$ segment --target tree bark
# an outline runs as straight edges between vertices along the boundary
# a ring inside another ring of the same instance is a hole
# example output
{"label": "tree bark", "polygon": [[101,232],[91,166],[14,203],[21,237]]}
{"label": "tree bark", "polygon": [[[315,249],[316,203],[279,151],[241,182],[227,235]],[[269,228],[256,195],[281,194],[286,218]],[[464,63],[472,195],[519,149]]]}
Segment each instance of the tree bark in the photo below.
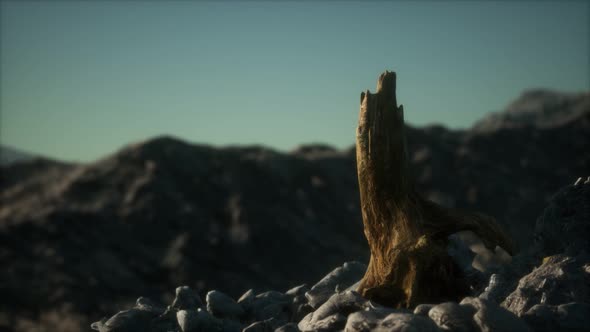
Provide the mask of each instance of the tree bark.
{"label": "tree bark", "polygon": [[395,93],[396,85],[396,73],[386,72],[379,76],[375,95],[368,91],[361,93],[361,105],[356,140],[356,158],[364,231],[371,253],[370,261],[365,275],[358,288],[362,295],[379,303],[395,307],[412,307],[418,304],[448,300],[456,300],[467,293],[468,289],[460,270],[447,253],[447,239],[449,235],[464,230],[470,230],[476,233],[490,249],[494,249],[497,244],[512,254],[512,246],[510,240],[492,218],[476,213],[471,213],[445,208],[422,198],[415,190],[410,173],[404,126],[403,106],[398,107]]}

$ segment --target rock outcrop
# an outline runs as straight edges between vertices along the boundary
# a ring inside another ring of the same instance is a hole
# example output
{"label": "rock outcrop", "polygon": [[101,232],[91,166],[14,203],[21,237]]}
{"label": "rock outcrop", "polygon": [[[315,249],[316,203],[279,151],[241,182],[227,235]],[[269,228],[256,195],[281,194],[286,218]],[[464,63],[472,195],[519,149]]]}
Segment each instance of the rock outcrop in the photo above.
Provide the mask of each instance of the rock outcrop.
{"label": "rock outcrop", "polygon": [[[348,262],[332,271],[309,289],[304,285],[297,286],[285,292],[268,291],[257,294],[250,289],[236,301],[219,291],[210,291],[206,297],[206,311],[197,293],[186,286],[176,288],[176,297],[166,309],[145,298],[139,298],[134,307],[92,324],[92,328],[100,332],[169,331],[191,332],[208,331],[300,331],[304,332],[321,331],[482,331],[586,331],[590,329],[590,259],[587,232],[567,232],[561,239],[557,237],[537,236],[538,241],[511,260],[501,265],[478,270],[482,276],[488,276],[488,285],[482,293],[479,286],[471,288],[471,295],[458,302],[446,302],[435,304],[418,304],[412,311],[380,305],[362,296],[354,290],[366,267],[360,262]],[[590,180],[584,181],[580,179],[575,184],[566,186],[557,193],[537,221],[537,230],[542,234],[545,229],[567,229],[570,224],[581,230],[587,229],[590,219],[586,218]],[[466,244],[462,250],[471,250],[473,255],[452,255],[462,267],[467,256],[472,258],[472,265],[476,266],[479,247],[472,237],[462,234],[456,241]],[[542,258],[541,255],[548,252],[556,254]],[[456,245],[448,247],[450,251],[457,251]],[[575,248],[576,256],[568,256]],[[569,211],[565,216],[559,211]]]}

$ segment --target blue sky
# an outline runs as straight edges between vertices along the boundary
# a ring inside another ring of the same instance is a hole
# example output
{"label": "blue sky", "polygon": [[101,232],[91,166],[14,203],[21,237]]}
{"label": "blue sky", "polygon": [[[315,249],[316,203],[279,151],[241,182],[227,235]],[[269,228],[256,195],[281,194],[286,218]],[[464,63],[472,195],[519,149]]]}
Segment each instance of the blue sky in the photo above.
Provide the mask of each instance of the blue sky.
{"label": "blue sky", "polygon": [[189,141],[217,145],[260,144],[287,151],[302,143],[321,142],[343,148],[353,144],[361,90],[374,90],[377,76],[386,69],[398,72],[398,101],[404,105],[407,122],[416,125],[441,123],[453,128],[467,128],[488,112],[502,109],[525,89],[541,87],[573,92],[590,89],[589,47],[590,5],[585,2],[466,1],[420,2],[291,1],[287,2],[109,1],[62,2],[2,1],[0,28],[0,144],[67,160],[92,161],[132,142],[167,133]]}

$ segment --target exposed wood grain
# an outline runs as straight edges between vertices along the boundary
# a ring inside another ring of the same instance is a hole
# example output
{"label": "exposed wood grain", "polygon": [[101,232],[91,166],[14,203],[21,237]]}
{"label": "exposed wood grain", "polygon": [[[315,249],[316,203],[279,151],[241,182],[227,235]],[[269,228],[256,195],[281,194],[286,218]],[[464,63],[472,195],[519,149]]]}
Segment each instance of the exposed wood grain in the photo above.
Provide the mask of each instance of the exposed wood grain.
{"label": "exposed wood grain", "polygon": [[472,230],[493,250],[497,244],[512,254],[512,246],[508,237],[491,217],[442,207],[421,197],[415,190],[409,170],[409,164],[404,127],[404,111],[402,105],[398,106],[395,92],[396,86],[396,73],[386,72],[379,76],[375,95],[367,91],[361,93],[361,103],[356,140],[356,158],[364,232],[370,247],[371,256],[367,271],[358,289],[362,295],[379,303],[396,307],[412,307],[420,303],[430,303],[446,300],[456,300],[468,291],[461,272],[447,253],[447,236],[462,230]]}

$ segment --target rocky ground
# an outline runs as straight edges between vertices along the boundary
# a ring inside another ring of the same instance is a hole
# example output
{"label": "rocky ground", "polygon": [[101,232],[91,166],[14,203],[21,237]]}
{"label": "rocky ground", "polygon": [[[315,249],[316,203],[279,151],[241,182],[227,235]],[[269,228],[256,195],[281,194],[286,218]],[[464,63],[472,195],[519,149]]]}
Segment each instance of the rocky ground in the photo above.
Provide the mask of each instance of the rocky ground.
{"label": "rocky ground", "polygon": [[485,331],[589,331],[590,326],[590,258],[588,242],[590,238],[590,176],[566,187],[556,194],[536,224],[534,244],[505,264],[485,269],[477,279],[485,282],[474,287],[472,296],[453,302],[419,305],[412,310],[388,308],[366,300],[355,291],[356,282],[362,278],[367,266],[358,262],[348,262],[334,270],[310,288],[304,284],[282,292],[274,291],[256,292],[249,290],[236,300],[217,290],[208,291],[204,303],[195,291],[186,286],[177,287],[175,298],[167,308],[143,297],[137,300],[135,307],[93,324],[93,328],[101,332],[144,331],[178,332],[221,331],[251,332],[258,331]]}
{"label": "rocky ground", "polygon": [[[89,164],[72,164],[43,159],[15,163],[0,167],[0,263],[3,269],[0,279],[0,331],[88,331],[90,323],[105,315],[133,306],[132,299],[142,295],[158,303],[172,303],[176,285],[187,285],[204,300],[210,289],[218,289],[234,299],[251,287],[256,298],[267,289],[285,290],[302,282],[312,285],[330,269],[347,261],[367,262],[368,254],[360,216],[353,149],[339,150],[320,145],[303,146],[286,154],[261,147],[214,147],[190,144],[167,136],[127,146],[110,156]],[[486,118],[470,130],[449,130],[443,127],[407,128],[408,143],[416,182],[421,192],[443,205],[479,211],[494,216],[506,228],[521,250],[532,247],[536,219],[558,188],[590,172],[590,94],[569,95],[534,91],[524,94],[505,111]],[[541,236],[546,237],[556,233],[549,222]],[[493,279],[505,284],[515,280],[499,275]],[[239,315],[241,324],[252,320]],[[553,212],[547,212],[543,220],[550,220]],[[557,314],[561,309],[543,308]]]}

